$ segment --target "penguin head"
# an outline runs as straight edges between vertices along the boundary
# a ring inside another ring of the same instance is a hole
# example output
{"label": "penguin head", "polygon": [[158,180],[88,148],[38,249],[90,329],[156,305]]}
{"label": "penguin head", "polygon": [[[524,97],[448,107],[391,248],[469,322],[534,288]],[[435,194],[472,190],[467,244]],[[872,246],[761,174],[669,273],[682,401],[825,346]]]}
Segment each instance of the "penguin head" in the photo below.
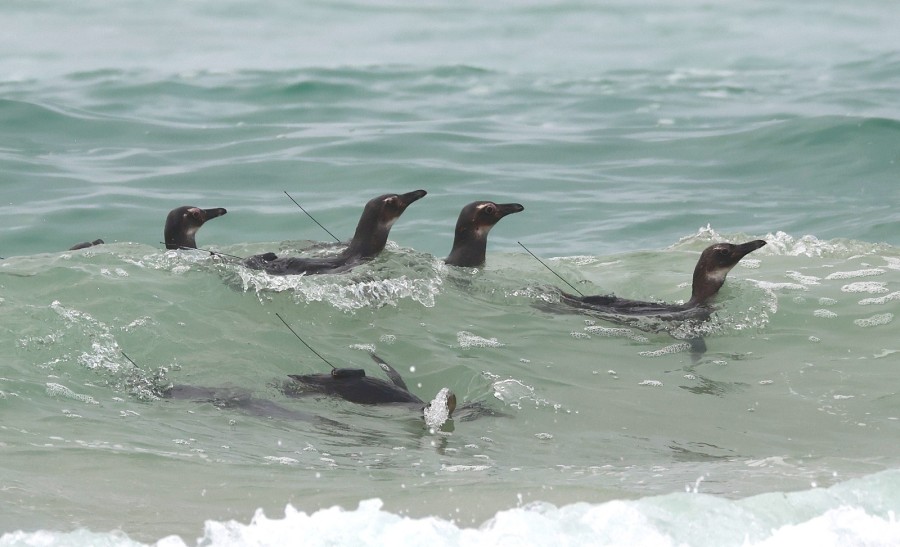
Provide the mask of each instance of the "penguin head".
{"label": "penguin head", "polygon": [[168,213],[164,230],[166,249],[196,248],[195,235],[197,231],[206,221],[227,214],[226,209],[222,208],[203,209],[192,206],[183,206],[174,209]]}

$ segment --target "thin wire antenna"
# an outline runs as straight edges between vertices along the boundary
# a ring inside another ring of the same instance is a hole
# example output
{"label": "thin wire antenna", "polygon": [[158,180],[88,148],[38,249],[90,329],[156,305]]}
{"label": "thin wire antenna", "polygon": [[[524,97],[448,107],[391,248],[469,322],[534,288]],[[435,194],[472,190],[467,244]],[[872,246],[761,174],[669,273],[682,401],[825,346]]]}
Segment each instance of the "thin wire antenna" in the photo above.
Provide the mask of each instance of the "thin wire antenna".
{"label": "thin wire antenna", "polygon": [[581,296],[584,297],[585,295],[565,279],[557,273],[539,258],[520,242],[516,242],[524,249],[534,258],[541,264],[557,277]]}
{"label": "thin wire antenna", "polygon": [[140,370],[140,366],[127,355],[124,351],[120,351],[121,354],[136,368]]}
{"label": "thin wire antenna", "polygon": [[336,242],[340,243],[340,239],[335,236],[298,203],[285,189],[284,193],[314,222],[335,239]]}
{"label": "thin wire antenna", "polygon": [[286,321],[280,314],[276,312],[275,314],[290,331],[311,351],[334,370],[338,369],[326,359],[302,339]]}
{"label": "thin wire antenna", "polygon": [[[238,256],[211,250],[203,248],[196,247],[192,247],[180,245],[178,247],[179,250],[197,250],[209,253],[212,255],[217,255],[234,259],[242,261],[246,259]],[[167,245],[164,241],[159,243],[163,245]]]}

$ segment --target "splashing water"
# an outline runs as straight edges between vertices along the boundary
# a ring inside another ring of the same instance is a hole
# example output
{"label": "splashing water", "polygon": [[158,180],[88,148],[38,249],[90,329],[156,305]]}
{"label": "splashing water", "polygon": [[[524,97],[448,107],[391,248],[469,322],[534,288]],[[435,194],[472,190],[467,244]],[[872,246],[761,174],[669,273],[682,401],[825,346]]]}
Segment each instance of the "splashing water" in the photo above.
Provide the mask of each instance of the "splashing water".
{"label": "splashing water", "polygon": [[424,416],[426,424],[429,429],[438,430],[450,417],[450,409],[448,403],[450,392],[449,388],[442,388],[431,402],[424,410]]}

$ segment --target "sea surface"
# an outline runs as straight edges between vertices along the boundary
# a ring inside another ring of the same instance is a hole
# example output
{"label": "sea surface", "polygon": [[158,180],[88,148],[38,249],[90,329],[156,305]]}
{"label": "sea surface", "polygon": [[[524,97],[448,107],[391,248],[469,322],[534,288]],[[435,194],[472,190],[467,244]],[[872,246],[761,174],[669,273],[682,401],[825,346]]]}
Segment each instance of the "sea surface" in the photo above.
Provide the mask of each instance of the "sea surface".
{"label": "sea surface", "polygon": [[[841,545],[900,545],[900,116],[900,7],[894,1],[739,2],[683,0],[556,2],[219,0],[101,1],[14,0],[0,5],[0,465],[0,546],[17,545]],[[339,239],[351,237],[365,202],[376,195],[428,190],[394,225],[387,248],[376,260],[341,275],[273,277],[206,251],[166,251],[161,243],[165,215],[179,205],[228,208],[198,232],[198,246],[230,255],[316,252],[332,238],[290,201],[285,191]],[[713,242],[767,241],[730,271],[709,323],[651,333],[580,313],[559,313],[556,288],[647,300],[686,301],[698,253]],[[427,402],[445,386],[483,411],[428,425],[416,410],[283,395],[286,375],[327,372],[328,366],[293,336],[276,313],[329,362],[385,378],[367,353],[376,352]],[[461,206],[476,200],[522,203],[526,210],[502,220],[491,232],[483,269],[445,266]],[[169,384],[210,388],[217,399],[177,400],[158,397]],[[70,245],[99,238],[107,244],[73,252]],[[700,333],[707,349],[700,353],[684,340]]]}

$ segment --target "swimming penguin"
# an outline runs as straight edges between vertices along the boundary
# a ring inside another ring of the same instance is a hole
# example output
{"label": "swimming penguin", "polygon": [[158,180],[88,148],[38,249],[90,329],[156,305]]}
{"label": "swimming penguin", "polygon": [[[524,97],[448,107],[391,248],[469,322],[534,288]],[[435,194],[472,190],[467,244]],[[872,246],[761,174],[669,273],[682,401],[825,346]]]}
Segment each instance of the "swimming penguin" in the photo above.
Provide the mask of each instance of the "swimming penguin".
{"label": "swimming penguin", "polygon": [[[328,374],[289,375],[292,381],[285,384],[284,391],[286,395],[297,397],[312,394],[322,394],[341,398],[350,402],[369,405],[395,403],[407,403],[424,410],[428,408],[427,404],[417,396],[409,391],[407,385],[396,370],[375,354],[369,355],[387,375],[391,382],[376,378],[367,377],[363,369],[335,368]],[[456,396],[447,389],[446,402],[448,410],[448,418],[452,416],[457,404]]]}
{"label": "swimming penguin", "polygon": [[235,387],[225,387],[215,388],[184,385],[168,385],[153,393],[161,399],[184,400],[210,404],[218,408],[238,410],[247,414],[262,417],[324,423],[328,425],[342,425],[337,422],[306,412],[284,407],[272,401],[255,397],[249,389]]}
{"label": "swimming penguin", "polygon": [[[332,369],[331,374],[288,375],[293,380],[284,385],[285,394],[295,396],[316,393],[340,397],[357,404],[405,403],[424,404],[423,401],[409,391],[407,386],[398,372],[372,352],[370,356],[385,372],[392,382],[366,377],[364,369],[338,368],[308,344],[277,311],[276,316],[298,340]],[[455,407],[455,395],[453,399]]]}
{"label": "swimming penguin", "polygon": [[693,273],[692,295],[689,301],[684,304],[675,304],[648,302],[619,298],[612,295],[579,296],[561,291],[561,301],[570,306],[598,313],[605,318],[622,322],[629,318],[647,317],[668,321],[680,321],[689,320],[704,321],[709,319],[712,311],[710,305],[711,301],[723,284],[729,271],[747,254],[764,246],[766,242],[761,239],[740,244],[718,243],[707,247],[701,254]]}
{"label": "swimming penguin", "polygon": [[480,267],[484,265],[488,233],[497,222],[507,215],[523,211],[524,207],[517,203],[499,204],[489,201],[476,201],[465,206],[461,211],[456,225],[453,245],[450,254],[445,260],[448,265],[464,267]]}
{"label": "swimming penguin", "polygon": [[250,390],[242,387],[225,387],[215,388],[173,384],[167,381],[162,369],[154,373],[145,371],[123,351],[122,356],[134,367],[132,376],[126,378],[126,384],[135,395],[141,393],[160,399],[188,400],[212,404],[218,408],[236,409],[252,415],[272,418],[293,419],[312,422],[328,422],[341,425],[336,422],[319,417],[312,414],[283,407],[271,401],[254,397]]}
{"label": "swimming penguin", "polygon": [[272,275],[310,274],[333,273],[346,271],[359,264],[373,259],[384,249],[391,227],[409,205],[425,196],[427,192],[422,189],[404,194],[386,194],[373,198],[367,203],[361,216],[354,235],[347,248],[336,256],[316,258],[280,257],[273,253],[267,253],[253,256],[245,260],[244,264],[252,269],[263,270]]}
{"label": "swimming penguin", "polygon": [[97,239],[90,242],[84,242],[76,244],[69,248],[69,250],[78,250],[94,246],[99,245],[106,243],[101,239]]}
{"label": "swimming penguin", "polygon": [[164,240],[167,249],[189,249],[196,248],[195,234],[204,223],[211,219],[227,214],[227,210],[223,208],[203,209],[191,206],[182,206],[170,211],[167,217],[164,230]]}

